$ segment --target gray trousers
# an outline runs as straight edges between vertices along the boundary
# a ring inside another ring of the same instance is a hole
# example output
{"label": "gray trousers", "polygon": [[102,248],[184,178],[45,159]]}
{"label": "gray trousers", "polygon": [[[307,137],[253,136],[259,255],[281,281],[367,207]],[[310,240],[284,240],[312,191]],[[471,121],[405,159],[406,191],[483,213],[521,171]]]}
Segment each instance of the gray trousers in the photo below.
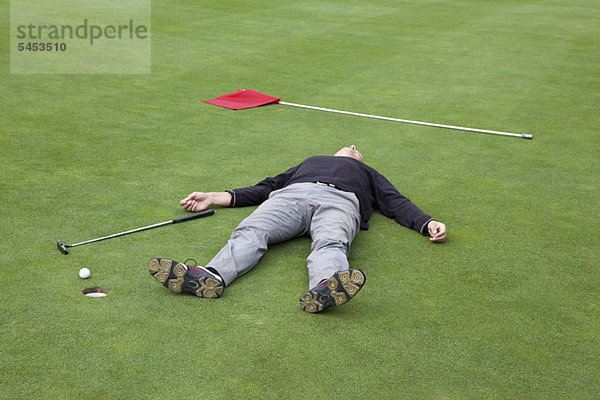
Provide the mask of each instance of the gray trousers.
{"label": "gray trousers", "polygon": [[310,288],[315,287],[322,279],[327,279],[336,272],[349,269],[347,257],[353,240],[360,228],[359,202],[355,194],[343,191],[324,185],[313,183],[297,183],[272,192],[267,200],[263,203],[235,229],[227,243],[206,266],[215,268],[223,278],[225,285],[229,285],[235,279],[251,270],[265,253],[269,245],[309,234],[312,239],[311,253],[307,259]]}

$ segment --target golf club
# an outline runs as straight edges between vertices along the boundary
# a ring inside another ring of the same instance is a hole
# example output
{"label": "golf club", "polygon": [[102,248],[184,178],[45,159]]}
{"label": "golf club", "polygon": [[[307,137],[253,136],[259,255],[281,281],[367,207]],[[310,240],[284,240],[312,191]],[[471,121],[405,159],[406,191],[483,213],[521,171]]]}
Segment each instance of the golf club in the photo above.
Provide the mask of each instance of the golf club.
{"label": "golf club", "polygon": [[210,209],[205,211],[188,216],[175,219],[151,225],[127,231],[118,233],[111,235],[89,240],[73,244],[65,244],[58,240],[57,245],[58,250],[63,254],[69,254],[68,248],[74,247],[82,245],[100,241],[117,237],[154,228],[171,224],[179,223],[213,215],[215,210]]}

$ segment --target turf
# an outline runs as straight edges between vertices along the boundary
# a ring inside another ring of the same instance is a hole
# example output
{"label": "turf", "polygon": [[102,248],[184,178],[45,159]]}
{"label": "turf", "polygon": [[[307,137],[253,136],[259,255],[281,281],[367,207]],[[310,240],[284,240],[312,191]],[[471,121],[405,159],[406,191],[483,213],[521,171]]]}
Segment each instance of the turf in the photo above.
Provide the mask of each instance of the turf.
{"label": "turf", "polygon": [[[8,41],[1,42],[0,157],[0,227],[3,239],[0,248],[0,398],[289,399],[401,398],[412,399],[593,399],[600,393],[600,311],[598,259],[599,117],[600,10],[595,0],[553,1],[316,1],[274,2],[156,0],[152,2],[152,74],[142,75],[10,75]],[[223,298],[213,301],[172,294],[150,278],[145,265],[151,257],[194,258],[204,265],[252,208],[221,209],[212,217],[76,248],[67,257],[56,251],[56,239],[71,243],[186,215],[177,202],[192,190],[215,191],[252,184],[316,154],[330,154],[347,144],[356,144],[367,160],[421,208],[449,225],[449,240],[439,246],[375,213],[369,230],[358,234],[349,262],[367,273],[367,284],[353,302],[317,315],[301,313],[297,299],[307,286],[305,262],[311,243],[305,238],[273,247],[255,269],[226,289]],[[356,118],[276,105],[235,112],[199,102],[243,87],[258,90],[292,102],[402,118],[534,134],[531,141]],[[99,285],[111,291],[106,298],[85,298],[82,289]],[[8,1],[1,1],[0,32],[9,37]],[[84,265],[93,273],[85,282],[76,273]]]}

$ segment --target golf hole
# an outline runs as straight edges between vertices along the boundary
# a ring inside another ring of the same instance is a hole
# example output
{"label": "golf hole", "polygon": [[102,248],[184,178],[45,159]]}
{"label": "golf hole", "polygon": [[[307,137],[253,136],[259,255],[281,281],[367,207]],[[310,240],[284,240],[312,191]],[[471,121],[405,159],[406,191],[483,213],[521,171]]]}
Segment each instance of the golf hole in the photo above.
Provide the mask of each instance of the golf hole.
{"label": "golf hole", "polygon": [[82,291],[83,294],[88,297],[104,297],[108,295],[109,291],[103,288],[97,287],[93,288],[87,288]]}

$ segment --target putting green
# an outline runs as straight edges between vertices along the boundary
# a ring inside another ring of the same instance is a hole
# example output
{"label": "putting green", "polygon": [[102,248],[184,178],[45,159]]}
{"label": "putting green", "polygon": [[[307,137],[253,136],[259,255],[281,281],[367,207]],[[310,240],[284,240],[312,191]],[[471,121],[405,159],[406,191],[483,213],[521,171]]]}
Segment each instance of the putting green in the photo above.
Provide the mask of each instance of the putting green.
{"label": "putting green", "polygon": [[[3,238],[0,248],[0,399],[43,398],[346,399],[592,399],[600,392],[599,255],[596,222],[599,207],[598,48],[600,10],[596,0],[553,1],[314,1],[276,2],[157,0],[151,4],[151,74],[10,74],[10,40],[0,43],[2,65],[0,111],[0,226]],[[254,270],[225,289],[222,298],[213,301],[173,294],[149,276],[146,265],[153,256],[207,263],[252,208],[220,209],[211,217],[74,248],[66,256],[56,250],[56,240],[73,243],[187,215],[177,203],[191,191],[219,191],[253,184],[316,154],[330,154],[350,143],[356,145],[366,159],[420,207],[449,226],[447,242],[438,246],[376,213],[352,246],[350,266],[364,270],[368,281],[353,301],[314,316],[301,312],[298,298],[307,288],[306,258],[311,248],[308,237],[272,247]],[[271,94],[290,102],[423,121],[533,134],[531,141],[423,127],[274,105],[235,112],[206,104],[202,101],[245,88]],[[8,0],[1,2],[0,29],[6,38],[12,34]],[[83,58],[80,63],[110,69],[115,58]],[[89,299],[81,291],[94,285],[110,291],[108,297]],[[77,276],[83,266],[93,271],[85,282]]]}

